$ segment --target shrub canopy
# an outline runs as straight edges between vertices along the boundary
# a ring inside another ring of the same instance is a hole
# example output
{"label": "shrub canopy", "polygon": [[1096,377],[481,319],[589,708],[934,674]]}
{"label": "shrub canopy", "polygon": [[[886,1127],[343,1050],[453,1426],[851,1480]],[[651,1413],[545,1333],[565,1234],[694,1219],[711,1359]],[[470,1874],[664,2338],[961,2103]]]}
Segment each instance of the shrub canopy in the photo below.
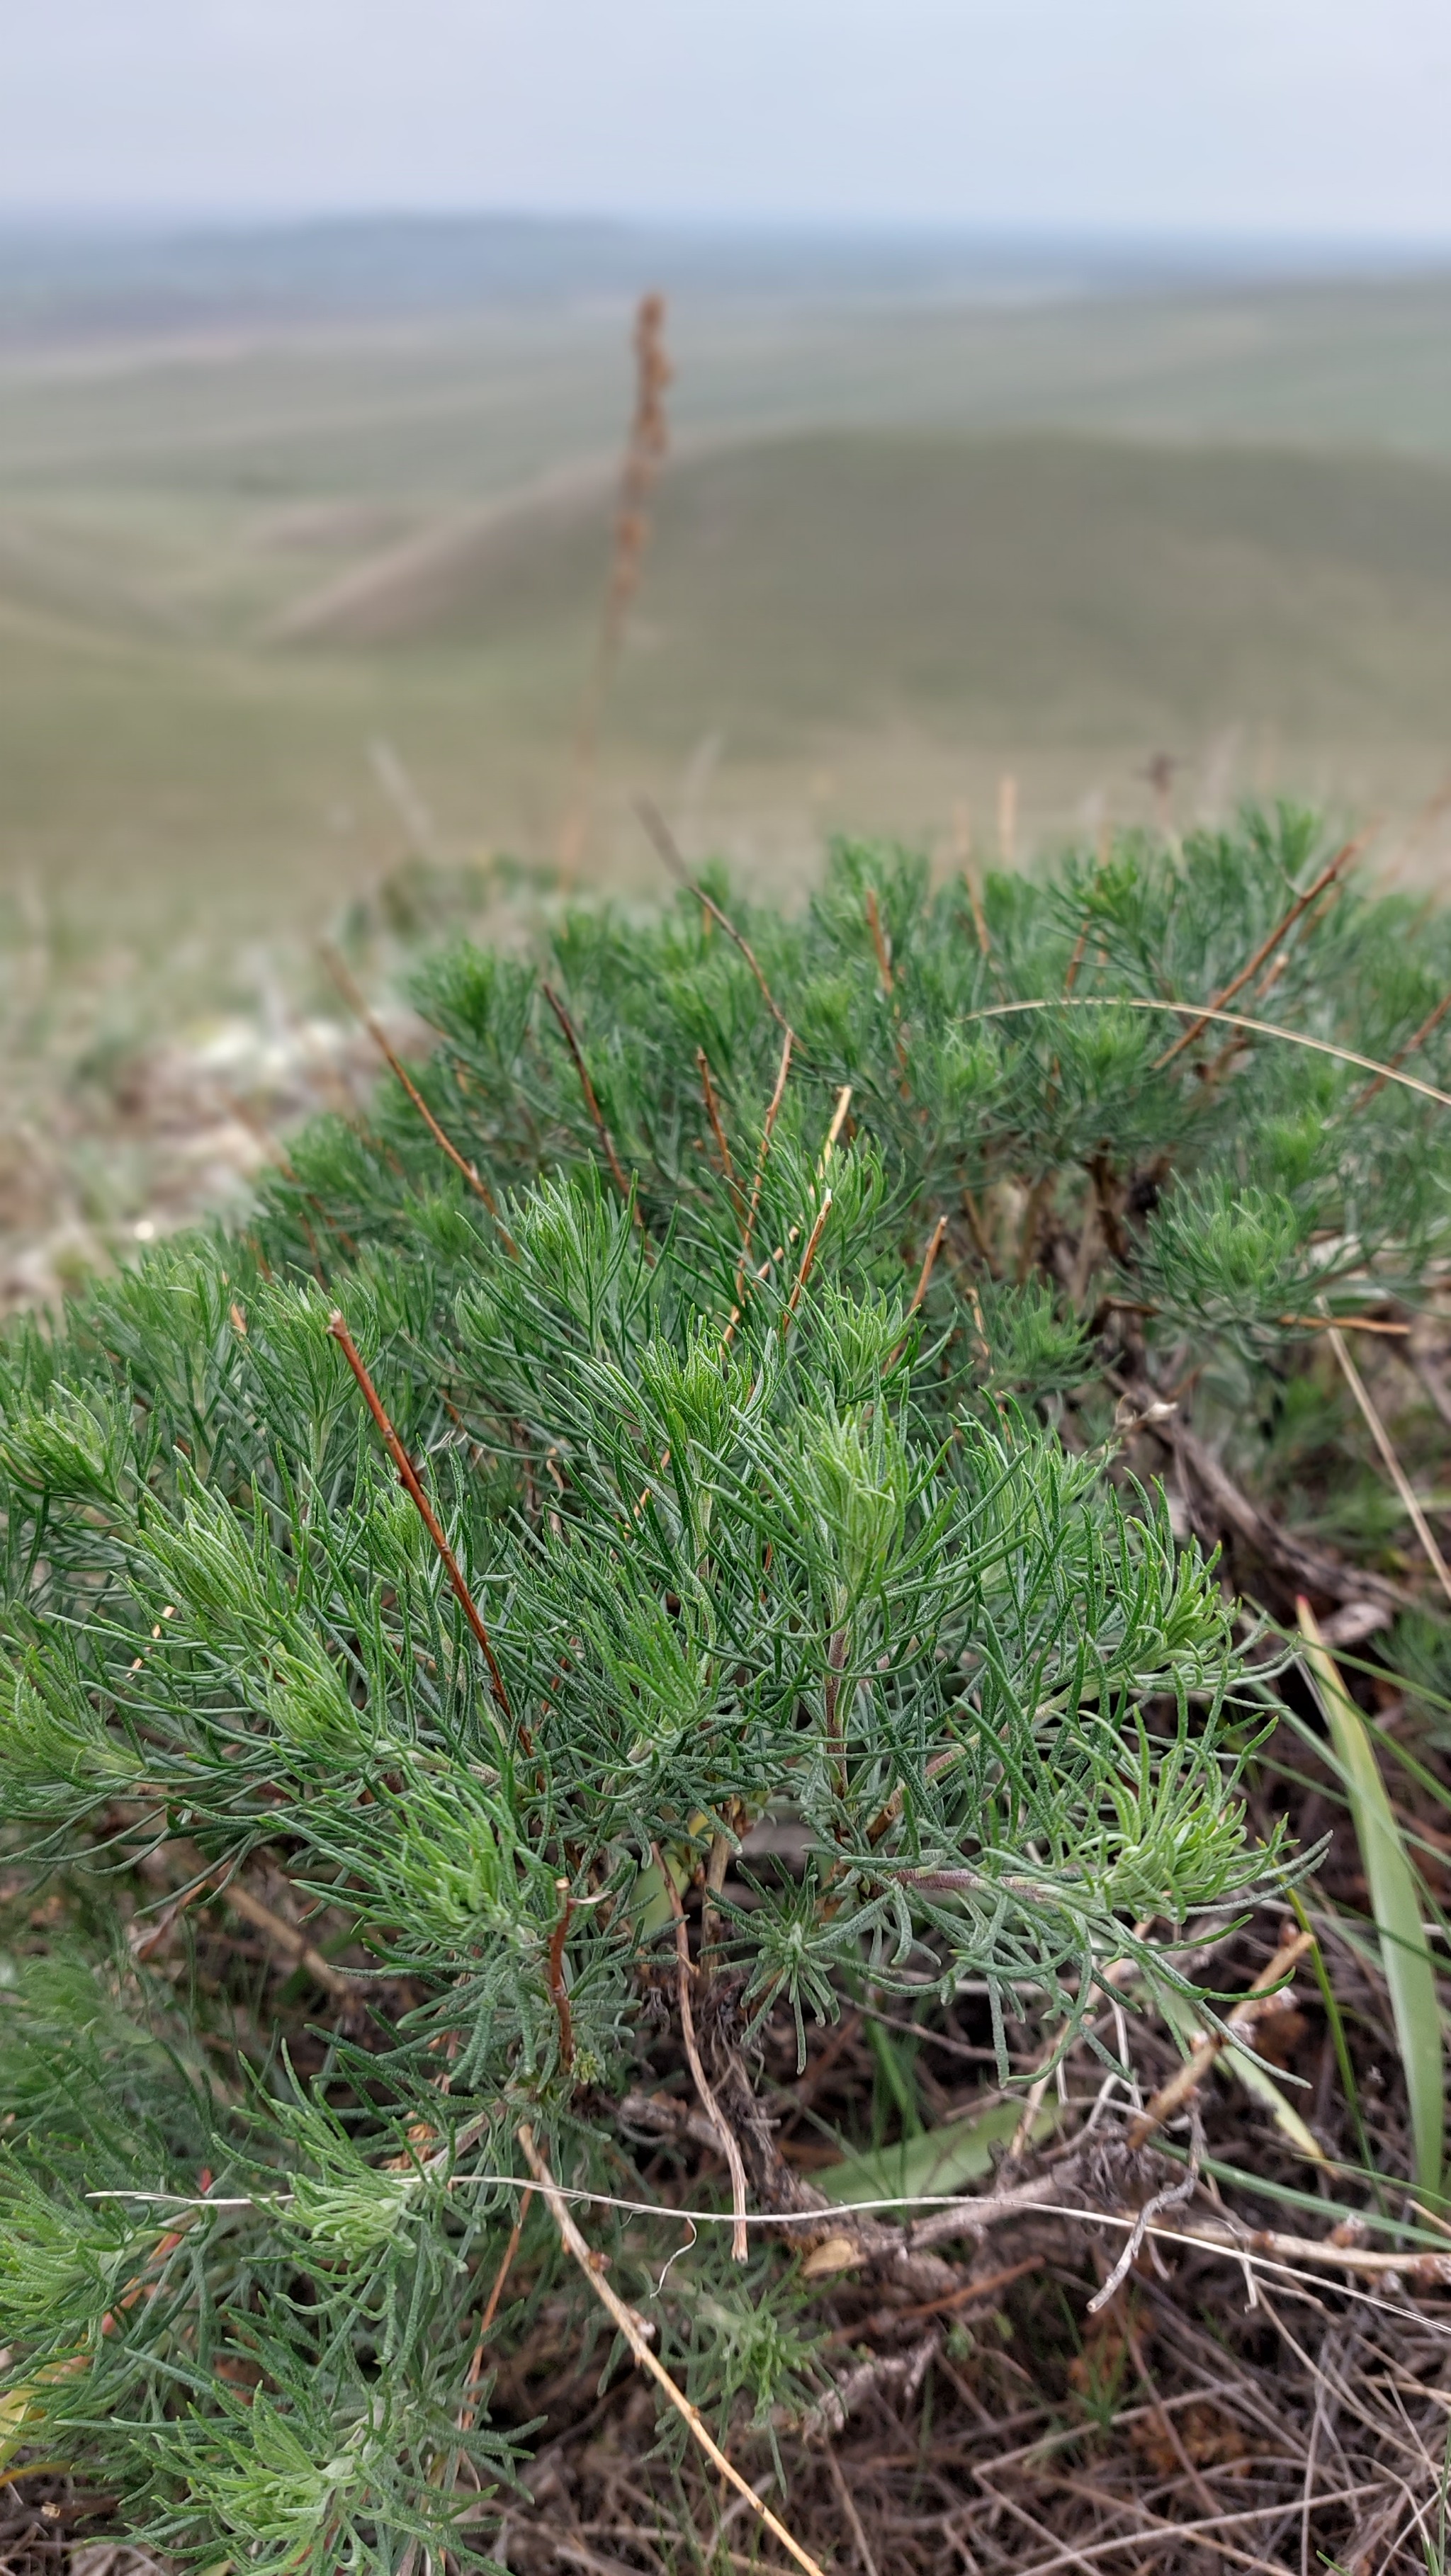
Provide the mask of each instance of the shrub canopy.
{"label": "shrub canopy", "polygon": [[[328,2572],[454,2545],[523,2440],[517,2405],[492,2412],[477,2323],[519,2207],[521,2121],[571,2181],[641,2201],[641,2099],[719,2124],[746,2138],[758,2208],[782,2182],[754,2070],[772,2029],[806,2049],[847,2000],[978,1994],[1004,2075],[1007,2019],[1037,2014],[1050,2051],[1091,2026],[1111,1967],[1175,2008],[1192,1939],[1290,1861],[1248,1834],[1239,1787],[1276,1669],[1213,1551],[1270,1515],[1295,1386],[1316,1380],[1328,1317],[1414,1303],[1451,1230],[1445,1106],[1355,1060],[1392,1061],[1433,1089],[1451,1077],[1447,924],[1342,886],[1314,821],[1286,810],[1167,852],[1142,843],[973,891],[892,850],[847,845],[799,920],[739,906],[714,874],[656,921],[579,911],[560,923],[545,971],[459,945],[424,966],[414,996],[440,1038],[430,1063],[381,1086],[366,1130],[326,1120],[295,1141],[243,1238],[177,1241],[94,1291],[60,1330],[17,1329],[0,1368],[7,1645],[0,1784],[12,1849],[53,1886],[44,1938],[22,1929],[4,2008],[1,2311],[12,2434],[82,2464],[179,2556]],[[677,2370],[723,2425],[746,2390],[762,2423],[824,2382],[805,2329],[796,2245],[756,2232],[739,2276],[724,2238],[679,2267],[659,2310]],[[1315,1537],[1254,1578],[1275,1609],[1289,1568],[1332,1602],[1356,1596],[1355,1573]],[[560,2292],[546,2233],[495,2347]],[[195,1929],[214,1915],[283,1943],[280,1975]],[[396,1430],[438,1529],[399,1480],[359,1377]],[[1186,1429],[1189,1411],[1250,1520],[1233,1519]],[[600,2218],[625,2267],[659,2252]],[[1172,1008],[1219,1002],[1248,1026]]]}

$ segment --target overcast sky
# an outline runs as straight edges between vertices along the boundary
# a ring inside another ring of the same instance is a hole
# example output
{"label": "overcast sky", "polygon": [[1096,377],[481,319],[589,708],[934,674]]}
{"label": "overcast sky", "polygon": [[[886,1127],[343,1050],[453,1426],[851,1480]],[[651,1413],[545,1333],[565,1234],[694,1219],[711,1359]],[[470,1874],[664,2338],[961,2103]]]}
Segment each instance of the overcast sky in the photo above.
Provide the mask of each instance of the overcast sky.
{"label": "overcast sky", "polygon": [[708,216],[1387,237],[1451,237],[1451,0],[0,0],[0,201],[14,209],[272,212],[361,207],[483,207]]}

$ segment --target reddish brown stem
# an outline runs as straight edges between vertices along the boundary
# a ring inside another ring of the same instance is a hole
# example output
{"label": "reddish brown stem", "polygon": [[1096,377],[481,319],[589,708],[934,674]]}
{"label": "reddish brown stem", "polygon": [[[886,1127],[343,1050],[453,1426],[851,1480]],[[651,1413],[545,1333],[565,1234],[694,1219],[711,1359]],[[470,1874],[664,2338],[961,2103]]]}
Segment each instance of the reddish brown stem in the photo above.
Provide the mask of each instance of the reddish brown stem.
{"label": "reddish brown stem", "polygon": [[883,992],[889,998],[893,995],[894,979],[889,950],[881,923],[878,898],[875,888],[868,887],[866,898],[866,913],[875,951]]}
{"label": "reddish brown stem", "polygon": [[[494,1700],[505,1719],[512,1722],[513,1712],[488,1633],[448,1540],[403,1445],[381,1401],[340,1310],[334,1310],[327,1327],[340,1346],[404,1486],[415,1505],[484,1656]],[[525,1751],[533,1750],[526,1729],[519,1730]],[[507,1741],[500,1727],[501,1740]]]}
{"label": "reddish brown stem", "polygon": [[828,1647],[827,1670],[824,1688],[824,1709],[826,1738],[832,1749],[833,1766],[838,1794],[844,1796],[847,1783],[843,1754],[844,1734],[840,1717],[840,1693],[848,1643],[848,1630],[843,1626],[832,1633]]}
{"label": "reddish brown stem", "polygon": [[829,1190],[824,1193],[822,1203],[806,1245],[798,1272],[781,1325],[782,1340],[786,1338],[814,1263],[819,1244],[832,1204],[832,1195]]}
{"label": "reddish brown stem", "polygon": [[792,1033],[788,1028],[784,1038],[775,1087],[767,1111],[754,1173],[734,1291],[734,1307],[730,1331],[738,1319],[744,1295],[746,1272],[773,1131],[781,1106],[790,1069],[793,1041]]}
{"label": "reddish brown stem", "polygon": [[[938,1254],[946,1232],[947,1220],[946,1215],[940,1215],[924,1256],[916,1287],[908,1309],[909,1316],[916,1313],[922,1304],[929,1286]],[[894,1347],[888,1358],[887,1368],[894,1366],[905,1345],[905,1335]]]}
{"label": "reddish brown stem", "polygon": [[491,1191],[478,1172],[450,1140],[377,1022],[340,955],[326,944],[321,952],[331,977],[369,1035],[436,1142],[492,1216],[497,1217],[497,1206]]}
{"label": "reddish brown stem", "polygon": [[635,1222],[643,1229],[643,1220],[637,1202],[633,1197],[591,1080],[578,1037],[565,1006],[546,982],[542,990],[558,1022],[577,1071],[586,1105],[599,1137],[617,1188],[621,1196],[631,1207]]}
{"label": "reddish brown stem", "polygon": [[1070,995],[1073,991],[1085,952],[1093,917],[1091,908],[1085,914],[1067,967],[1063,989],[1065,996]]}
{"label": "reddish brown stem", "polygon": [[596,645],[577,720],[570,803],[560,833],[559,854],[566,883],[572,883],[587,846],[593,802],[600,730],[607,692],[623,638],[628,608],[638,586],[649,533],[648,503],[669,446],[664,396],[673,374],[664,344],[665,300],[658,292],[646,292],[637,305],[633,337],[636,374],[635,406],[628,436],[614,522],[612,558]]}
{"label": "reddish brown stem", "polygon": [[716,1144],[723,1174],[729,1186],[738,1221],[743,1224],[745,1210],[719,1108],[719,1104],[704,1049],[697,1047],[696,1058],[707,1116]]}
{"label": "reddish brown stem", "polygon": [[698,899],[705,911],[731,939],[747,963],[774,1019],[789,1039],[795,1036],[773,995],[757,959],[747,941],[713,898],[692,878],[672,834],[655,804],[647,798],[637,800],[636,810],[655,849],[672,875]]}
{"label": "reddish brown stem", "polygon": [[523,2192],[518,2213],[481,2317],[478,2334],[465,2377],[466,2398],[455,2421],[457,2431],[471,2431],[479,2408],[473,2394],[481,2375],[485,2348],[522,2235],[534,2194],[532,2184]]}
{"label": "reddish brown stem", "polygon": [[575,2063],[572,2017],[564,1975],[564,1958],[566,1941],[574,1906],[567,1879],[556,1880],[556,1887],[563,1899],[562,1909],[550,1939],[548,1958],[548,1985],[558,2022],[561,2063],[567,2071]]}
{"label": "reddish brown stem", "polygon": [[1359,1096],[1351,1106],[1361,1108],[1382,1089],[1388,1077],[1419,1049],[1451,1008],[1451,993],[1448,993],[1435,1007],[1400,1050],[1390,1058],[1386,1071],[1380,1074]]}
{"label": "reddish brown stem", "polygon": [[[1215,995],[1208,1011],[1219,1011],[1247,984],[1306,910],[1334,880],[1363,844],[1364,835],[1343,845],[1320,875],[1295,901],[1239,973]],[[1159,1072],[1193,1042],[1208,1023],[1208,1015],[1193,1022],[1158,1059],[1153,1069]]]}

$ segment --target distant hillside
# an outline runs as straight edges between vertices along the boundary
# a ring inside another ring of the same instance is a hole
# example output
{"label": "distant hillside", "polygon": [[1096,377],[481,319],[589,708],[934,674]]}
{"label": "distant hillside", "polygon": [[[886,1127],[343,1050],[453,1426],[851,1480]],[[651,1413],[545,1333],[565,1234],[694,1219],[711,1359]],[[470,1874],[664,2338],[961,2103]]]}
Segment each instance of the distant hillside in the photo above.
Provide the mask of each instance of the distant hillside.
{"label": "distant hillside", "polygon": [[0,341],[245,327],[293,319],[372,319],[632,295],[648,280],[678,293],[795,299],[943,297],[973,301],[1160,288],[1423,266],[1414,256],[1303,245],[1009,236],[933,230],[679,224],[478,212],[452,215],[363,214],[290,221],[155,225],[0,221]]}
{"label": "distant hillside", "polygon": [[[1298,739],[1451,736],[1451,468],[1422,461],[1228,448],[1161,448],[1037,434],[976,440],[904,435],[806,435],[677,459],[662,487],[645,583],[618,700],[618,723],[649,738],[692,738],[707,724],[768,755],[811,726],[944,720],[1007,738],[1150,739],[1239,719],[1274,722]],[[291,632],[316,647],[514,655],[589,619],[604,575],[607,515],[600,479],[583,476],[538,498],[383,551],[292,611]]]}

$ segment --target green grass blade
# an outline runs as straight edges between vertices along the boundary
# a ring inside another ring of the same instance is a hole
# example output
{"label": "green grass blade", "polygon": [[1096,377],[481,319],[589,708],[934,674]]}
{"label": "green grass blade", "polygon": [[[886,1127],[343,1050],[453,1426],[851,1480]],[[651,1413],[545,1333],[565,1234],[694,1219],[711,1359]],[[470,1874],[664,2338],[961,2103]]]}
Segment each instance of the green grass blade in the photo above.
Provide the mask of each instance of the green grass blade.
{"label": "green grass blade", "polygon": [[[1262,2065],[1243,2049],[1230,2045],[1223,2049],[1218,2063],[1224,2073],[1233,2075],[1241,2085],[1268,2109],[1278,2128],[1293,2150],[1310,2162],[1326,2164],[1325,2152],[1298,2111]],[[1200,2034],[1198,2019],[1182,1998],[1166,1994],[1158,1998],[1158,2007],[1188,2055]]]}
{"label": "green grass blade", "polygon": [[[1016,2098],[948,2122],[914,2138],[812,2171],[812,2184],[834,2203],[877,2197],[956,2193],[991,2173],[996,2154],[1013,2137],[1022,2114],[1022,2101]],[[1053,2132],[1063,2114],[1056,2098],[1041,2106],[1033,2125],[1032,2140],[1036,2145]]]}
{"label": "green grass blade", "polygon": [[1422,1906],[1417,1879],[1375,1758],[1370,1735],[1306,1602],[1297,1604],[1304,1659],[1324,1711],[1347,1796],[1368,1886],[1408,2092],[1415,2181],[1424,2190],[1440,2192],[1444,2149],[1443,2049],[1440,2013],[1433,1963],[1422,1926]]}

